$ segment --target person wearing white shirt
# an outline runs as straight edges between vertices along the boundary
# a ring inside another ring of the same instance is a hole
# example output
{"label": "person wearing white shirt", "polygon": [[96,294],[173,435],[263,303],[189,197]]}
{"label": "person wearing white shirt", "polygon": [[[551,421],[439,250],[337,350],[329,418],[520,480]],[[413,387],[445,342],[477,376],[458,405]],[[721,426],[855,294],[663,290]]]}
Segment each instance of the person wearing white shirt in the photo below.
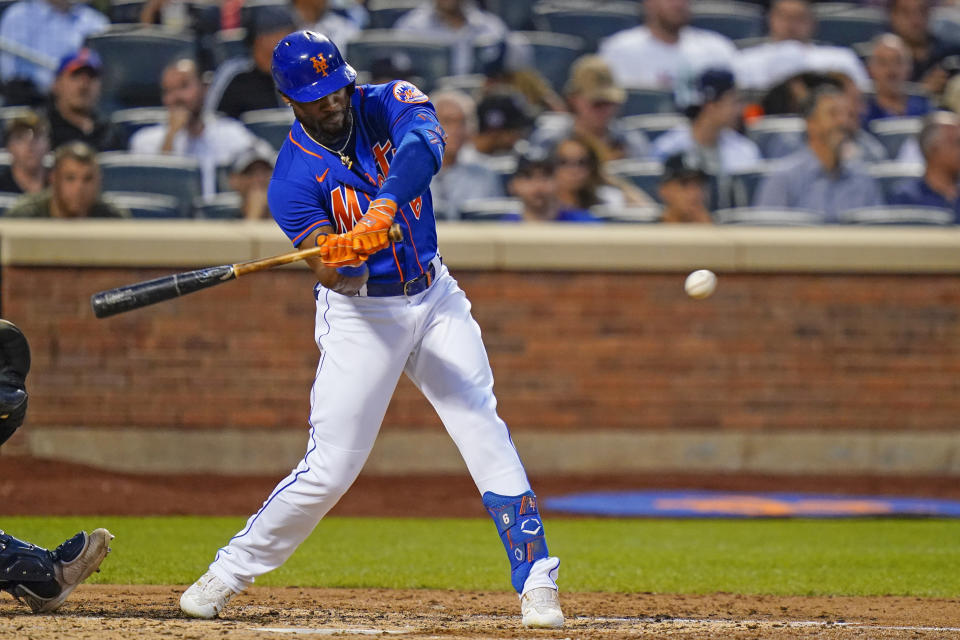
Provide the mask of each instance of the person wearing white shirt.
{"label": "person wearing white shirt", "polygon": [[804,72],[840,72],[852,78],[860,90],[869,90],[870,81],[864,66],[853,50],[849,48],[814,44],[812,40],[816,29],[815,17],[809,0],[773,0],[768,17],[769,41],[740,51],[734,61],[734,68],[740,87],[748,89],[768,89],[786,79]]}
{"label": "person wearing white shirt", "polygon": [[730,66],[736,54],[736,48],[728,38],[718,33],[689,26],[690,12],[688,0],[644,0],[645,25],[616,33],[601,43],[598,53],[608,62],[618,84],[628,88],[649,88],[672,89],[678,76],[688,69],[698,71],[710,66]]}
{"label": "person wearing white shirt", "polygon": [[687,81],[678,84],[675,97],[678,106],[690,120],[689,124],[681,125],[659,136],[653,144],[653,156],[662,162],[668,158],[681,153],[694,156],[705,170],[716,178],[718,202],[712,203],[718,208],[732,206],[732,194],[729,175],[755,168],[762,160],[758,145],[733,129],[739,122],[741,103],[732,72],[721,68],[709,68]]}
{"label": "person wearing white shirt", "polygon": [[[110,23],[103,14],[85,5],[66,0],[22,0],[7,8],[0,20],[0,41],[4,45],[0,50],[0,80],[7,82],[18,80],[30,82],[37,91],[46,94],[53,82],[55,69],[62,58],[79,50],[87,36],[104,31]],[[15,49],[20,51],[20,55],[13,53]],[[7,95],[8,104],[11,98]]]}
{"label": "person wearing white shirt", "polygon": [[510,68],[524,67],[532,54],[516,38],[508,38],[509,30],[506,25],[497,15],[478,9],[471,0],[425,0],[422,5],[399,17],[394,28],[399,31],[413,32],[426,41],[448,42],[453,48],[452,73],[458,75],[474,73],[473,45],[476,40],[489,38],[506,41],[506,65]]}
{"label": "person wearing white shirt", "polygon": [[188,59],[180,59],[170,64],[161,75],[162,101],[168,112],[168,123],[144,128],[133,134],[130,143],[130,152],[144,154],[170,154],[195,158],[200,164],[204,197],[216,193],[216,175],[218,166],[231,164],[240,153],[256,144],[257,138],[238,121],[203,112],[204,90],[195,61]]}

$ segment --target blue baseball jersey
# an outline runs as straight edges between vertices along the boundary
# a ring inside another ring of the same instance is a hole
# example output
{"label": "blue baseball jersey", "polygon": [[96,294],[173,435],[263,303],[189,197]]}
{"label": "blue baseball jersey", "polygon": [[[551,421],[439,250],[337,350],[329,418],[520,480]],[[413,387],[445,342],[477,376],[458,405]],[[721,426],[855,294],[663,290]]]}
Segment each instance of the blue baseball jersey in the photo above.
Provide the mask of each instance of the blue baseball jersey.
{"label": "blue baseball jersey", "polygon": [[[279,153],[268,191],[269,206],[274,219],[296,246],[318,227],[330,225],[339,233],[349,231],[364,214],[388,175],[392,158],[405,135],[416,128],[439,126],[434,108],[426,96],[413,85],[403,80],[380,85],[358,85],[351,98],[354,117],[354,162],[351,169],[345,166],[337,155],[315,141],[306,132],[299,121],[295,122]],[[404,240],[370,256],[367,262],[370,272],[369,281],[387,283],[407,281],[423,274],[437,252],[436,226],[430,189],[409,202],[399,203],[395,221],[402,229]]]}

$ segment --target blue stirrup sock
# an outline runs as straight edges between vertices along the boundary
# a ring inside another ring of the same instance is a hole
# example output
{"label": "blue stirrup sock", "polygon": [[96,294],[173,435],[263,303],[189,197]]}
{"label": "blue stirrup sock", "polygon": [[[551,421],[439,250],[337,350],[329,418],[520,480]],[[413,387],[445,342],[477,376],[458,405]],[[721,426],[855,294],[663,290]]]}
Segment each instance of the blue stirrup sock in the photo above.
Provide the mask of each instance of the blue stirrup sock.
{"label": "blue stirrup sock", "polygon": [[538,510],[536,497],[532,490],[518,496],[505,496],[490,492],[483,493],[483,504],[494,520],[508,556],[511,568],[511,580],[516,592],[521,593],[532,566],[537,560],[549,557],[543,527]]}

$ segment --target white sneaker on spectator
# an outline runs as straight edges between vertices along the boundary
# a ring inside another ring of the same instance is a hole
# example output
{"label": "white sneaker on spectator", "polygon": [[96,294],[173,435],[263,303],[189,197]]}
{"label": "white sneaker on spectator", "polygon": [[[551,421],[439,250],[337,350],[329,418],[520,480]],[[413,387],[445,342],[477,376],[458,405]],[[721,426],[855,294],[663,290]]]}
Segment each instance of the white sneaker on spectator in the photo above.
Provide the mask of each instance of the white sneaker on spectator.
{"label": "white sneaker on spectator", "polygon": [[180,610],[189,617],[211,619],[217,616],[236,593],[219,578],[210,571],[208,571],[185,591],[180,598]]}
{"label": "white sneaker on spectator", "polygon": [[522,622],[525,627],[534,628],[560,628],[564,623],[564,617],[559,603],[557,590],[549,587],[538,587],[530,590],[521,597]]}

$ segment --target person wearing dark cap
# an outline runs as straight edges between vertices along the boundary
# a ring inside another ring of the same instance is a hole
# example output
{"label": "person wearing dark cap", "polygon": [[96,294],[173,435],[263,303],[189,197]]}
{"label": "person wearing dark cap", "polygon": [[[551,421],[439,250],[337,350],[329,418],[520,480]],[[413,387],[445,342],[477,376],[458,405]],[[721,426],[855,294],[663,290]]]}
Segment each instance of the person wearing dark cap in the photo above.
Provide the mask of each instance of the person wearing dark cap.
{"label": "person wearing dark cap", "polygon": [[495,169],[500,158],[514,154],[518,143],[527,136],[533,123],[528,106],[523,96],[516,92],[494,92],[482,98],[477,107],[478,130],[473,139],[473,147],[465,146],[461,153],[464,161],[478,163]]}
{"label": "person wearing dark cap", "polygon": [[708,194],[708,175],[703,169],[696,156],[686,153],[678,153],[667,158],[664,164],[664,169],[659,188],[659,193],[664,205],[661,215],[661,222],[670,223],[712,223],[712,218],[706,205]]}
{"label": "person wearing dark cap", "polygon": [[700,156],[708,172],[716,175],[734,173],[752,168],[760,162],[761,155],[755,143],[735,130],[739,120],[741,104],[733,73],[726,68],[709,68],[678,84],[675,90],[675,102],[689,120],[688,124],[681,125],[659,136],[653,144],[653,156],[662,161],[676,153],[693,152]]}
{"label": "person wearing dark cap", "polygon": [[220,66],[207,93],[206,106],[213,111],[219,111],[232,118],[239,118],[241,114],[248,111],[285,106],[274,86],[271,71],[273,49],[284,36],[296,30],[295,15],[285,6],[265,5],[256,8],[247,26],[247,43],[251,53],[250,57],[230,60]]}
{"label": "person wearing dark cap", "polygon": [[12,119],[5,126],[4,138],[6,147],[11,157],[10,165],[0,169],[0,192],[11,193],[38,193],[46,186],[47,172],[43,159],[50,150],[49,124],[37,112],[29,111]]}
{"label": "person wearing dark cap", "polygon": [[51,141],[53,149],[76,140],[87,143],[99,151],[126,149],[127,141],[120,129],[98,115],[97,109],[101,93],[101,77],[103,65],[98,53],[86,47],[72,54],[65,56],[60,62],[51,91],[51,104],[47,114],[51,128]]}
{"label": "person wearing dark cap", "polygon": [[255,144],[245,151],[239,154],[230,169],[229,182],[231,189],[239,194],[241,198],[240,210],[243,219],[250,220],[272,219],[268,203],[267,193],[275,162],[275,154],[270,145],[259,139]]}
{"label": "person wearing dark cap", "polygon": [[535,151],[519,155],[516,170],[508,184],[508,193],[519,200],[521,209],[517,214],[507,214],[502,217],[503,222],[564,222],[597,223],[602,221],[584,209],[565,209],[560,206],[557,197],[557,193],[554,162],[549,156]]}

